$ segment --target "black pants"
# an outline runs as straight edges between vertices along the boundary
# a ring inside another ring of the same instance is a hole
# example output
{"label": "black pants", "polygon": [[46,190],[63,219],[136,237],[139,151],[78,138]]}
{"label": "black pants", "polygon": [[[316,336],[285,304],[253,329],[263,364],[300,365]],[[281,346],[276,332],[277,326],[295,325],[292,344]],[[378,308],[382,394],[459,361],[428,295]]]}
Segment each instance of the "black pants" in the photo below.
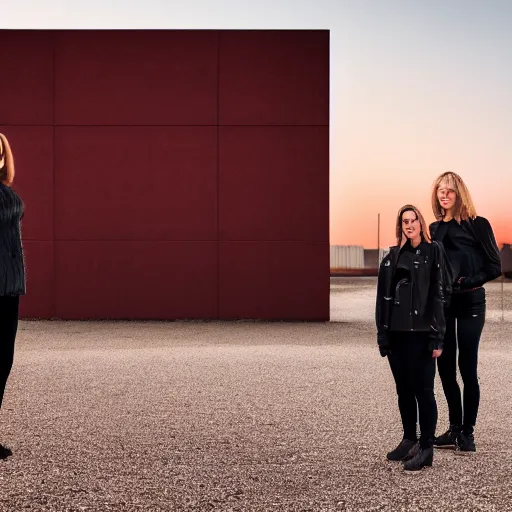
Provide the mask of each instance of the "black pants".
{"label": "black pants", "polygon": [[[485,322],[486,304],[484,287],[473,291],[452,296],[451,303],[446,313],[447,328],[444,343],[444,350],[438,361],[438,368],[449,410],[449,420],[452,425],[462,425],[465,431],[471,433],[476,422],[480,398],[480,391],[477,372],[479,342]],[[458,357],[458,366],[464,387],[462,404],[460,389],[456,379],[457,371],[457,347],[459,352]]]}
{"label": "black pants", "polygon": [[19,297],[4,296],[0,296],[0,408],[3,400],[6,383],[13,365],[15,338],[17,333],[18,321]]}
{"label": "black pants", "polygon": [[395,380],[398,397],[398,403],[404,431],[404,438],[416,441],[417,437],[416,433],[419,413],[420,434],[420,446],[425,449],[433,444],[438,413],[434,392],[435,360],[432,356],[432,351],[428,349],[428,333],[395,332],[391,333],[391,353],[388,357],[391,369]]}

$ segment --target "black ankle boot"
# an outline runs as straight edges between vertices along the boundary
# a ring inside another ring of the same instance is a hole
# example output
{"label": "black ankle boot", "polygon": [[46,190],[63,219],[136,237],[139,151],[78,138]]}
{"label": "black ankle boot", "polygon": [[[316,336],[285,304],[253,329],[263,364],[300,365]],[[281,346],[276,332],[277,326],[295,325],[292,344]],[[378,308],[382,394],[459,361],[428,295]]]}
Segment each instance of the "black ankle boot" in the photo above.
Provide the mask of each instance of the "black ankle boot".
{"label": "black ankle boot", "polygon": [[441,448],[456,448],[457,444],[457,440],[459,436],[462,429],[461,425],[450,425],[449,429],[445,433],[438,437],[434,437],[434,446]]}
{"label": "black ankle boot", "polygon": [[420,443],[418,442],[417,441],[407,454],[402,460],[405,461],[411,460],[413,458],[419,453],[420,449]]}
{"label": "black ankle boot", "polygon": [[409,471],[418,471],[427,466],[432,466],[433,460],[433,447],[425,448],[420,448],[414,457],[404,463],[404,470]]}
{"label": "black ankle boot", "polygon": [[468,428],[464,428],[460,433],[457,440],[458,450],[461,452],[476,452],[476,448],[474,440],[473,428],[472,427]]}
{"label": "black ankle boot", "polygon": [[387,459],[391,461],[400,461],[404,459],[417,442],[407,439],[403,439],[398,446],[387,454]]}
{"label": "black ankle boot", "polygon": [[5,459],[8,457],[12,455],[12,453],[11,449],[1,444],[0,445],[0,461],[1,459]]}

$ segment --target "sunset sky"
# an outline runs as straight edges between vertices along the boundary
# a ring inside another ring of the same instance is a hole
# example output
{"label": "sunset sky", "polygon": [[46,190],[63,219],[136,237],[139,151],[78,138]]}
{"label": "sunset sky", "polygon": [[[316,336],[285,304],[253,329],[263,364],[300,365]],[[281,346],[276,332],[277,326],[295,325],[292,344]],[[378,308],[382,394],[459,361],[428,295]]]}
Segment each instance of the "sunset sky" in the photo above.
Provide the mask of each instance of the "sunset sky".
{"label": "sunset sky", "polygon": [[362,244],[369,248],[377,246],[377,213],[381,212],[381,241],[384,246],[392,245],[396,212],[403,203],[415,203],[430,220],[434,220],[430,203],[431,184],[438,174],[449,169],[461,175],[470,188],[478,213],[491,221],[499,242],[512,242],[511,174],[512,166],[512,1],[393,1],[383,0],[370,2],[344,2],[341,33],[332,49],[340,74],[332,90],[331,227],[331,244]]}
{"label": "sunset sky", "polygon": [[512,158],[512,1],[503,0],[261,0],[257,3],[241,0],[190,0],[186,2],[165,0],[91,0],[73,5],[61,0],[20,0],[4,4],[0,13],[0,28],[35,28],[276,29],[331,29],[331,147],[330,222],[331,244],[377,246],[377,214],[381,213],[381,246],[392,245],[396,211],[403,203],[415,203],[429,220],[433,220],[430,204],[430,187],[436,176],[447,169],[461,174],[470,188],[478,213],[491,221],[499,243],[512,242],[511,174]]}

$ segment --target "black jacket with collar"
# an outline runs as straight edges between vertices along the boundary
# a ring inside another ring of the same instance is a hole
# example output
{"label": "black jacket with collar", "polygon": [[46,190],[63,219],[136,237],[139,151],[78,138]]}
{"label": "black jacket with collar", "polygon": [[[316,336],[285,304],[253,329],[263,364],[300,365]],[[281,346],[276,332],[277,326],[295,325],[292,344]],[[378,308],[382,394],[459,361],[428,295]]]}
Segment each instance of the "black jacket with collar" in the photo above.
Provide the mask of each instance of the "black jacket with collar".
{"label": "black jacket with collar", "polygon": [[[460,223],[460,236],[457,231],[457,237],[471,237],[476,243],[476,247],[474,247],[464,255],[468,266],[470,275],[454,275],[454,279],[463,278],[460,285],[454,283],[454,291],[463,291],[483,286],[486,282],[499,278],[502,272],[500,254],[491,225],[487,219],[483,217],[478,216],[474,219],[462,220]],[[447,227],[444,222],[442,220],[434,222],[430,226],[431,238],[443,243]]]}
{"label": "black jacket with collar", "polygon": [[24,295],[26,291],[25,278],[25,266],[23,250],[21,240],[21,233],[20,222],[23,215],[24,207],[23,202],[13,189],[0,182],[0,296],[15,296]]}
{"label": "black jacket with collar", "polygon": [[[428,331],[430,340],[429,349],[442,349],[446,326],[444,310],[447,296],[451,293],[451,283],[446,278],[446,261],[443,246],[439,243],[433,240],[432,243],[421,242],[427,248],[424,254],[418,258],[411,270],[412,301],[410,314],[412,318],[413,331]],[[378,275],[376,306],[377,341],[380,348],[385,349],[389,348],[389,327],[394,298],[393,279],[401,249],[397,246],[393,246],[381,262]]]}

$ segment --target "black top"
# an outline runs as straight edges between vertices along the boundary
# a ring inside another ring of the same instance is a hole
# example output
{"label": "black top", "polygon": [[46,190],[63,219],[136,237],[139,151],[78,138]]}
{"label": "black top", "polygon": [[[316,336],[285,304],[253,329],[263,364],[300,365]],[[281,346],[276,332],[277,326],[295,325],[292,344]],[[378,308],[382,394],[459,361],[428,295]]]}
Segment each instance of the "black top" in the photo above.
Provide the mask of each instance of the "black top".
{"label": "black top", "polygon": [[[395,271],[393,272],[392,291],[393,297],[395,297],[397,293],[397,285],[405,279],[409,281],[411,280],[412,259],[415,251],[408,240],[400,249]],[[418,245],[418,251],[420,248]]]}
{"label": "black top", "polygon": [[392,289],[393,299],[393,306],[391,310],[390,326],[390,330],[397,331],[408,331],[413,330],[413,321],[411,313],[413,313],[412,278],[413,270],[414,266],[419,264],[419,256],[429,253],[428,245],[423,241],[414,249],[409,240],[401,247],[393,277],[393,285]]}
{"label": "black top", "polygon": [[484,217],[477,217],[474,219],[464,220],[459,223],[454,219],[447,222],[441,221],[434,222],[430,227],[432,238],[443,244],[449,261],[455,283],[461,278],[460,290],[470,289],[480,287],[488,281],[495,279],[501,275],[501,261],[498,248],[491,225]]}
{"label": "black top", "polygon": [[24,258],[21,240],[21,234],[20,223],[24,210],[24,206],[22,201],[15,191],[0,182],[0,296],[11,296],[24,295],[26,291],[25,280],[25,271]]}

